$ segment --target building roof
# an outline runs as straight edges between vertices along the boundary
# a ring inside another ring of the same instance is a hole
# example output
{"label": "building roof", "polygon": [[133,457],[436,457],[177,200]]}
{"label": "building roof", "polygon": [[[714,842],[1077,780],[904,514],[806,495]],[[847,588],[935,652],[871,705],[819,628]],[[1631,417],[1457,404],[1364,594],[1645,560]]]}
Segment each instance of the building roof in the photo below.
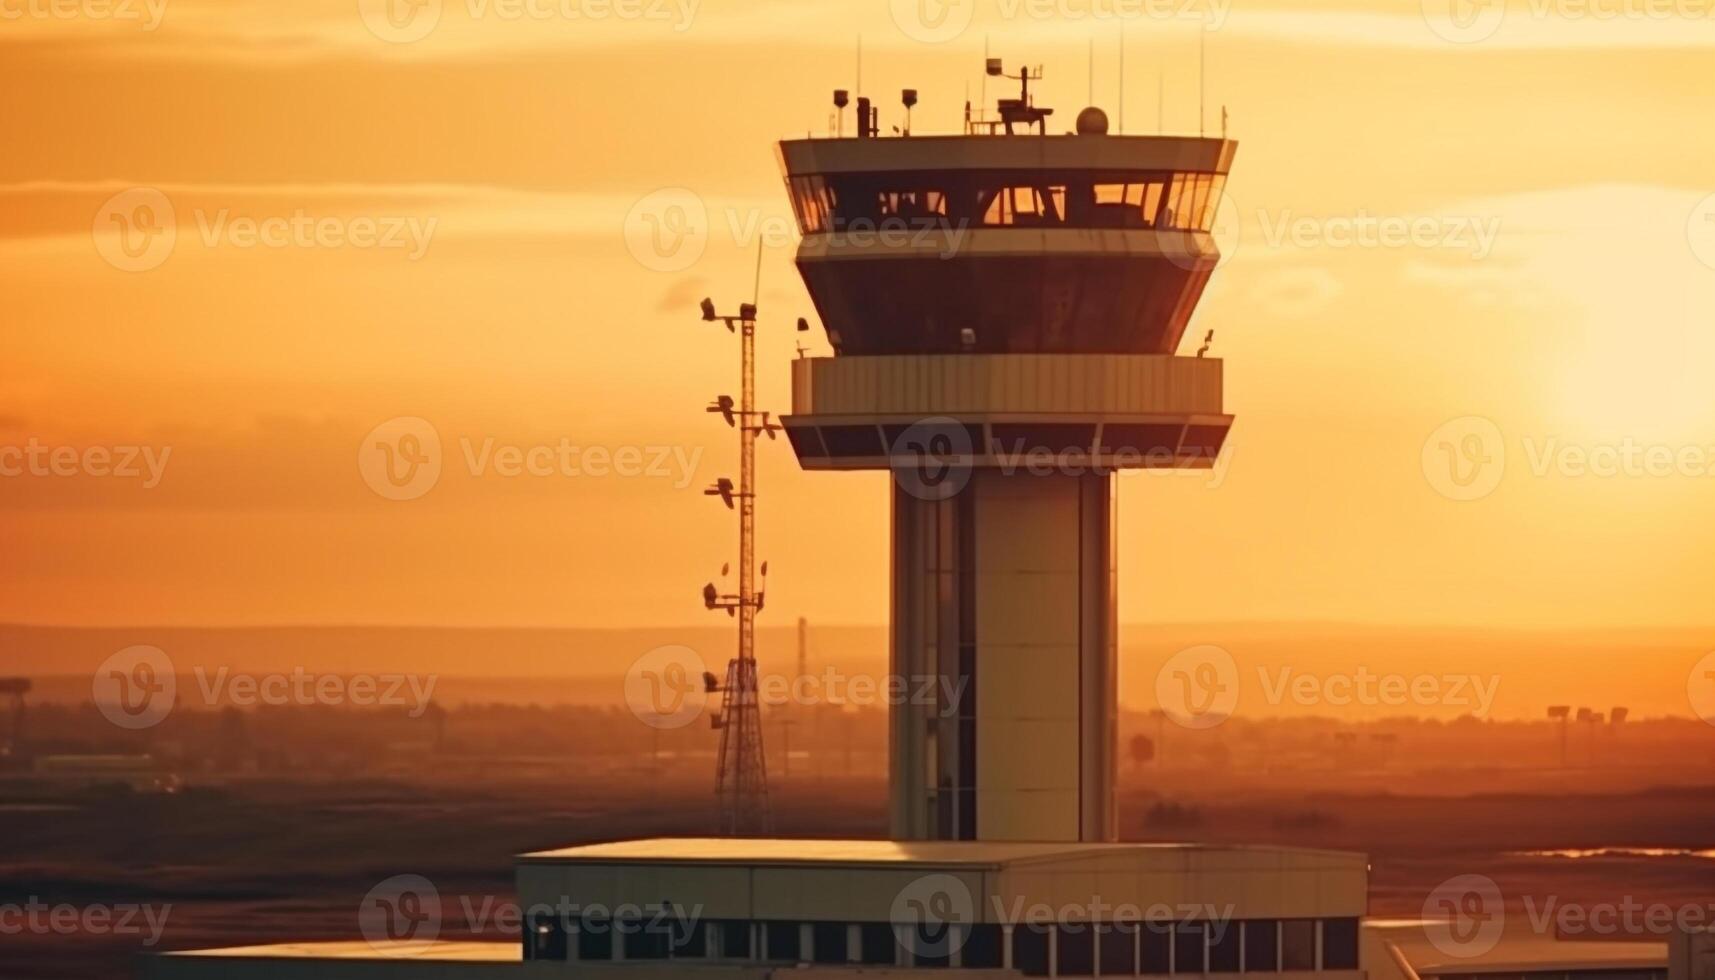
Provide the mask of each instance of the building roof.
{"label": "building roof", "polygon": [[1668,945],[1663,941],[1642,941],[1622,939],[1568,940],[1522,928],[1510,928],[1491,949],[1454,956],[1436,947],[1430,940],[1421,919],[1371,920],[1365,924],[1398,950],[1418,976],[1438,976],[1446,974],[1474,974],[1666,969]]}
{"label": "building roof", "polygon": [[692,838],[655,838],[576,846],[519,855],[522,863],[702,863],[756,865],[882,865],[914,864],[930,866],[994,867],[1035,861],[1128,854],[1164,856],[1229,853],[1319,856],[1349,860],[1362,859],[1357,853],[1296,848],[1245,847],[1179,843],[1002,842]]}
{"label": "building roof", "polygon": [[428,942],[370,942],[358,941],[305,942],[173,952],[161,954],[169,957],[261,959],[394,960],[429,962],[516,962],[522,959],[521,945],[517,942],[452,941]]}

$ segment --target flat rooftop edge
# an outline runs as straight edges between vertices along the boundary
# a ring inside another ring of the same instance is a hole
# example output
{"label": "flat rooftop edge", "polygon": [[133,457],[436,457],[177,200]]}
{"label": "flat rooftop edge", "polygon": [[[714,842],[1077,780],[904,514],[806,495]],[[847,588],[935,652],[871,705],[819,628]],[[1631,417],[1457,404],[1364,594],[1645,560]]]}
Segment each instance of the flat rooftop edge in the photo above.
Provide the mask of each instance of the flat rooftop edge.
{"label": "flat rooftop edge", "polygon": [[514,859],[520,863],[679,863],[797,865],[837,864],[876,865],[908,864],[995,867],[1007,864],[1133,852],[1147,854],[1229,854],[1316,856],[1351,861],[1368,861],[1362,852],[1306,848],[1166,842],[1055,842],[843,840],[758,838],[652,838],[580,845],[521,854]]}

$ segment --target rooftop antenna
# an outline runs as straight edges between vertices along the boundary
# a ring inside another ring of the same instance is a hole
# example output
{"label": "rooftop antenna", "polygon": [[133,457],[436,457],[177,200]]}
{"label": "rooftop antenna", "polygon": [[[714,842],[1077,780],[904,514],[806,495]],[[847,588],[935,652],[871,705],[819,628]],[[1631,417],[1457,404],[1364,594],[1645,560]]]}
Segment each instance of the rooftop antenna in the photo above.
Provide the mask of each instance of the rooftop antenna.
{"label": "rooftop antenna", "polygon": [[1119,73],[1117,119],[1117,129],[1118,135],[1124,135],[1125,129],[1125,77],[1126,69],[1125,60],[1126,52],[1125,23],[1121,21],[1119,33],[1118,56]]}
{"label": "rooftop antenna", "polygon": [[[738,655],[729,663],[724,683],[711,675],[705,677],[707,692],[722,694],[721,709],[711,719],[712,726],[721,731],[716,778],[716,794],[720,804],[722,831],[729,835],[766,834],[770,828],[766,765],[764,756],[754,644],[755,616],[764,608],[768,562],[762,562],[760,585],[755,570],[755,438],[760,432],[775,440],[780,429],[767,412],[755,411],[755,333],[757,303],[742,304],[737,315],[721,315],[710,298],[700,304],[703,321],[720,323],[741,336],[741,396],[736,406],[731,396],[719,396],[706,410],[721,415],[740,435],[740,478],[736,488],[730,479],[720,478],[704,495],[719,497],[729,509],[737,509],[740,519],[738,592],[724,595],[712,582],[702,588],[705,608],[722,611],[738,620]],[[755,296],[759,296],[762,251],[759,247]]]}
{"label": "rooftop antenna", "polygon": [[1089,92],[1087,105],[1095,106],[1095,97],[1094,93],[1095,85],[1095,38],[1093,33],[1089,40],[1087,60],[1088,64],[1088,88]]}
{"label": "rooftop antenna", "polygon": [[1206,43],[1207,33],[1199,26],[1199,138],[1205,136],[1206,62]]}
{"label": "rooftop antenna", "polygon": [[1222,140],[1226,140],[1228,133],[1228,128],[1229,118],[1227,106],[1223,104],[1221,110],[1221,136]]}
{"label": "rooftop antenna", "polygon": [[1165,135],[1164,107],[1165,103],[1164,73],[1158,70],[1158,135]]}
{"label": "rooftop antenna", "polygon": [[855,91],[860,97],[863,93],[862,81],[863,67],[863,47],[861,33],[857,37],[856,70],[856,82]]}

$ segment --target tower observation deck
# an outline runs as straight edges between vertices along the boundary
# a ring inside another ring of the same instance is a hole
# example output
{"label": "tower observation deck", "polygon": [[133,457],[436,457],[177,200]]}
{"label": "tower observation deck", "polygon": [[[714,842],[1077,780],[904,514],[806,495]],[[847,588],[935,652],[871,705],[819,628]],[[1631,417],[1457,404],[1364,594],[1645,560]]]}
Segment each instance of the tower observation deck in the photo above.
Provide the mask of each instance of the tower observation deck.
{"label": "tower observation deck", "polygon": [[[1115,472],[1129,468],[1212,467],[1234,419],[1223,411],[1221,361],[1176,355],[1193,311],[1220,256],[1209,229],[1237,146],[1226,139],[1110,136],[1100,110],[1084,110],[1074,134],[1054,135],[1026,97],[1001,103],[1008,134],[881,138],[862,99],[856,137],[784,141],[778,148],[802,237],[796,261],[835,354],[792,364],[792,413],[781,420],[801,465],[812,470],[892,471],[891,674],[908,678],[947,676],[956,699],[895,706],[890,729],[892,836],[900,840],[1103,841],[1116,838],[1117,577]],[[1010,133],[1020,118],[1043,133]]]}

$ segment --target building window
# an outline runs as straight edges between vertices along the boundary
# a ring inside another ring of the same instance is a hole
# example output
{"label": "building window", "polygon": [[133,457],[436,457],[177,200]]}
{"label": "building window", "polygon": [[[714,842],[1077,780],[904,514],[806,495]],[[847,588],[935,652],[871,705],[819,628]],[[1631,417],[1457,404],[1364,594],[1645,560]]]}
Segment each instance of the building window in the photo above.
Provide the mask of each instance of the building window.
{"label": "building window", "polygon": [[1285,971],[1312,971],[1316,969],[1316,921],[1309,919],[1294,919],[1281,921],[1281,968]]}
{"label": "building window", "polygon": [[1185,923],[1181,922],[1174,927],[1174,973],[1179,974],[1197,974],[1205,972],[1205,931],[1202,923]]}
{"label": "building window", "polygon": [[773,961],[796,962],[801,961],[801,929],[798,922],[766,922],[765,927],[766,959]]}
{"label": "building window", "polygon": [[843,923],[817,922],[811,926],[812,956],[813,962],[821,964],[842,964],[848,962],[848,927]]}
{"label": "building window", "polygon": [[1172,923],[1153,922],[1144,924],[1140,934],[1140,972],[1147,975],[1166,975],[1172,973]]}
{"label": "building window", "polygon": [[671,956],[677,959],[699,959],[707,956],[708,932],[705,921],[699,919],[675,921],[672,926]]}
{"label": "building window", "polygon": [[624,958],[628,960],[646,961],[668,959],[670,934],[660,923],[647,920],[626,920],[616,924],[623,938]]}
{"label": "building window", "polygon": [[891,923],[876,923],[872,922],[859,924],[859,949],[858,962],[865,965],[894,965],[897,959],[896,952],[899,942]]}
{"label": "building window", "polygon": [[1323,920],[1322,965],[1323,970],[1357,970],[1359,965],[1359,923],[1357,918],[1336,918]]}
{"label": "building window", "polygon": [[1049,941],[1053,930],[1049,926],[1029,924],[1014,925],[1012,936],[1012,968],[1026,976],[1047,976],[1049,972]]}
{"label": "building window", "polygon": [[967,927],[965,942],[961,949],[961,963],[964,968],[983,969],[1000,969],[1003,965],[1003,931],[999,924],[975,924]]}
{"label": "building window", "polygon": [[1136,950],[1138,925],[1130,923],[1102,924],[1097,927],[1097,941],[1100,972],[1104,975],[1128,975],[1137,973]]}
{"label": "building window", "polygon": [[601,919],[585,918],[579,923],[578,938],[578,959],[584,961],[608,961],[613,959],[613,931],[611,922]]}
{"label": "building window", "polygon": [[1279,968],[1279,924],[1276,919],[1244,921],[1243,926],[1244,950],[1244,972],[1276,972]]}
{"label": "building window", "polygon": [[719,956],[728,959],[751,959],[753,955],[752,934],[751,922],[743,921],[725,921],[717,924],[716,928],[719,941]]}
{"label": "building window", "polygon": [[1240,973],[1242,935],[1239,922],[1229,921],[1211,922],[1207,925],[1208,945],[1208,961],[1207,972],[1212,973]]}
{"label": "building window", "polygon": [[568,939],[564,924],[557,916],[550,914],[540,914],[532,917],[527,932],[524,954],[526,959],[558,961],[566,959],[568,950]]}
{"label": "building window", "polygon": [[1090,976],[1094,974],[1095,955],[1094,950],[1095,933],[1093,924],[1074,923],[1059,926],[1056,930],[1056,954],[1057,974],[1061,976]]}

